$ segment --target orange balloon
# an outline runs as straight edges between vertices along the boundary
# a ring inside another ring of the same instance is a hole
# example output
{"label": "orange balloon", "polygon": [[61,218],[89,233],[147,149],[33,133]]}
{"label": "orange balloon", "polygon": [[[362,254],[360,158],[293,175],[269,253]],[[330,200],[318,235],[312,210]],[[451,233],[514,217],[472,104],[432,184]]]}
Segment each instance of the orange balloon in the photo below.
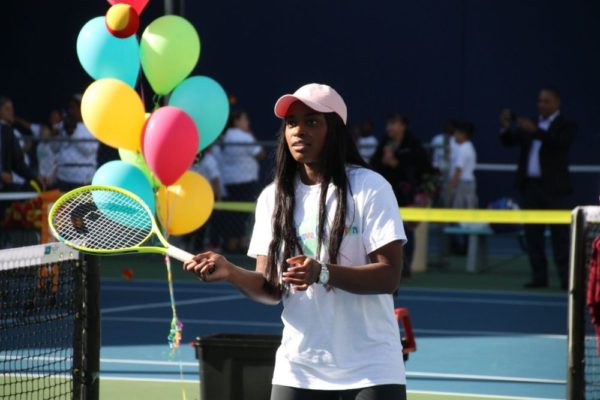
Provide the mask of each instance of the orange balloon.
{"label": "orange balloon", "polygon": [[211,185],[204,177],[197,173],[192,171],[188,171],[173,184],[167,187],[162,186],[157,193],[157,211],[160,223],[170,235],[179,235],[192,232],[199,228],[207,221],[211,214],[214,207],[214,194]]}

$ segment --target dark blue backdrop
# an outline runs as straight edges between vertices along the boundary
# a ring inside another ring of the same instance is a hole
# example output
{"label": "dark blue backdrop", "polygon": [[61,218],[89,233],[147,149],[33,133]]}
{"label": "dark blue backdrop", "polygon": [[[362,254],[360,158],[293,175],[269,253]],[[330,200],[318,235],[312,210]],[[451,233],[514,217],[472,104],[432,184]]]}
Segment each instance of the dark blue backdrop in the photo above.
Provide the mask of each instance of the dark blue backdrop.
{"label": "dark blue backdrop", "polygon": [[[310,81],[330,83],[343,95],[348,104],[351,123],[372,117],[381,135],[385,115],[392,111],[399,111],[412,117],[414,133],[428,141],[448,117],[472,120],[478,128],[474,139],[480,162],[515,162],[517,151],[502,148],[497,141],[497,115],[502,108],[510,106],[517,114],[534,116],[537,92],[542,85],[557,85],[563,93],[563,113],[578,121],[580,129],[570,160],[575,164],[597,164],[597,152],[600,147],[600,78],[600,2],[592,0],[446,0],[396,1],[300,0],[251,2],[242,0],[201,1],[187,0],[184,12],[196,27],[202,39],[202,53],[195,73],[212,76],[249,111],[256,134],[262,139],[271,139],[279,126],[271,111],[274,101],[280,95]],[[81,92],[90,81],[78,64],[75,51],[75,40],[80,28],[87,20],[106,11],[108,4],[101,0],[46,2],[24,0],[17,2],[3,2],[0,23],[5,44],[0,67],[0,92],[13,96],[19,113],[38,119],[72,92]],[[478,176],[481,197],[484,202],[501,195],[512,194],[512,174],[480,172]],[[577,203],[596,203],[598,191],[596,175],[576,176]],[[143,15],[143,26],[163,12],[162,1],[153,0]]]}

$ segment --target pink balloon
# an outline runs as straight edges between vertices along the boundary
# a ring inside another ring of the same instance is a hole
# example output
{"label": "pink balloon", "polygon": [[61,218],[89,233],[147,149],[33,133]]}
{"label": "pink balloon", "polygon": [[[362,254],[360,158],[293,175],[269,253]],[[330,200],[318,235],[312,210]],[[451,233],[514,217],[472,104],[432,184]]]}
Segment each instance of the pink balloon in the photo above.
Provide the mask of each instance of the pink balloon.
{"label": "pink balloon", "polygon": [[151,114],[146,123],[142,138],[142,151],[147,164],[152,171],[164,185],[168,186],[176,182],[191,166],[195,158],[199,140],[197,129],[191,117],[181,109],[171,106],[166,106],[158,109]]}
{"label": "pink balloon", "polygon": [[146,6],[148,4],[149,0],[108,0],[108,2],[112,5],[121,3],[130,5],[138,14],[139,16],[143,10]]}

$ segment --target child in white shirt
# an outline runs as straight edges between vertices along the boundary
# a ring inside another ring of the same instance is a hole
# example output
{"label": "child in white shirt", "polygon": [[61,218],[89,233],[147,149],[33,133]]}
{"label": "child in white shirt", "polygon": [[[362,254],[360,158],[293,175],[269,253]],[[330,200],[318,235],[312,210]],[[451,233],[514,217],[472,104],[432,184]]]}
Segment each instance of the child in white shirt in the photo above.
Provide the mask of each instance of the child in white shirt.
{"label": "child in white shirt", "polygon": [[456,145],[452,154],[451,177],[449,186],[451,203],[452,208],[464,208],[469,209],[476,208],[478,204],[478,200],[476,190],[476,182],[474,172],[477,160],[476,151],[470,139],[474,132],[474,125],[468,122],[457,124],[454,134]]}

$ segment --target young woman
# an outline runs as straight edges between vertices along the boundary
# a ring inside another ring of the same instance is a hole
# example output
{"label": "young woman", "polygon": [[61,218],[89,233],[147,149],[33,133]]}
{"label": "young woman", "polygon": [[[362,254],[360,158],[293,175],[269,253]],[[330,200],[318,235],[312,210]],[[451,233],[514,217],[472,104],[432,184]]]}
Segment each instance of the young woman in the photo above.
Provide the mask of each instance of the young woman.
{"label": "young woman", "polygon": [[256,220],[248,254],[256,259],[256,271],[250,271],[233,265],[221,255],[211,252],[200,253],[183,266],[204,281],[228,280],[250,298],[266,304],[284,303],[282,318],[284,325],[282,343],[277,352],[271,398],[279,400],[300,399],[406,399],[405,376],[398,326],[394,317],[392,293],[398,288],[402,266],[402,246],[406,239],[393,190],[385,179],[365,166],[346,126],[347,109],[343,99],[329,86],[309,83],[290,95],[282,96],[275,105],[275,114],[284,121],[277,151],[274,183],[265,188],[257,201]]}
{"label": "young woman", "polygon": [[[402,114],[394,113],[387,117],[386,131],[387,135],[380,143],[370,161],[372,167],[386,179],[392,185],[399,207],[416,206],[421,202],[419,193],[427,175],[431,175],[434,171],[428,156],[419,139],[409,130],[409,119]],[[412,262],[414,247],[413,243],[415,223],[408,223],[405,228],[408,239],[408,244],[404,250],[405,258],[404,268],[402,272],[403,278],[410,278],[411,274],[410,266]]]}

